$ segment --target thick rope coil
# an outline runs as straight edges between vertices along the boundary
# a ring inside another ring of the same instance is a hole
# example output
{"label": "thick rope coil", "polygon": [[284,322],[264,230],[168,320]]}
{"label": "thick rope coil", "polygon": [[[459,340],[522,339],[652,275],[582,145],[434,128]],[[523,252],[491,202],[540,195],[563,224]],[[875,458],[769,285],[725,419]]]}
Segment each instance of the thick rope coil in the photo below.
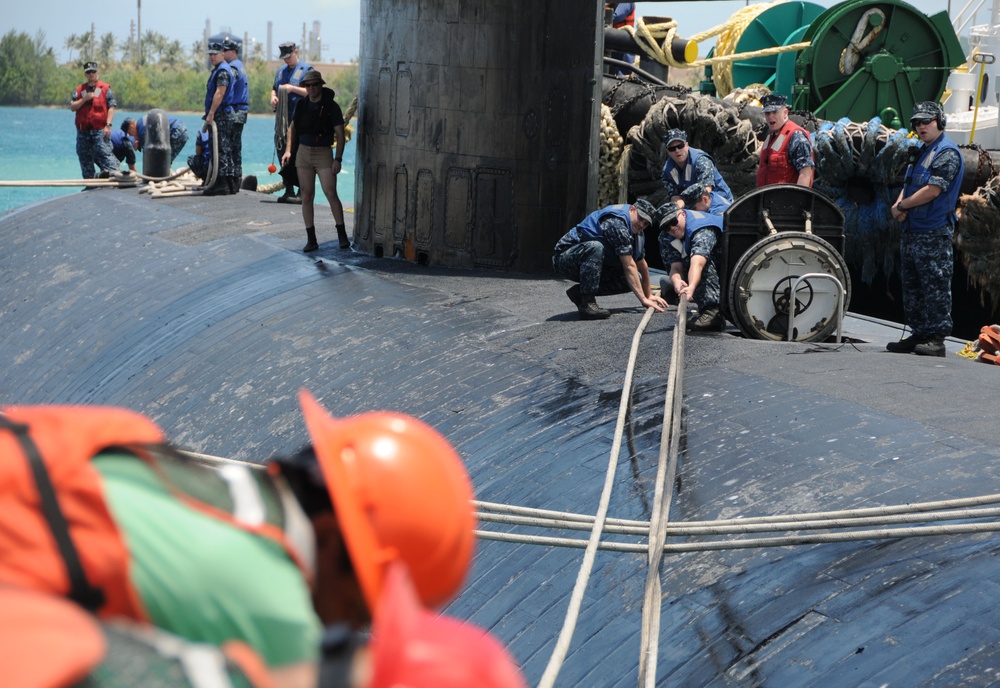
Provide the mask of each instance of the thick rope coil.
{"label": "thick rope coil", "polygon": [[955,243],[960,252],[967,271],[969,282],[981,289],[981,304],[986,306],[986,294],[991,298],[995,313],[1000,304],[1000,177],[992,176],[987,183],[972,194],[963,196],[959,199],[960,219],[956,227]]}
{"label": "thick rope coil", "polygon": [[599,165],[598,176],[598,208],[617,203],[622,194],[622,186],[619,168],[623,153],[623,139],[618,129],[610,108],[602,103],[601,108]]}

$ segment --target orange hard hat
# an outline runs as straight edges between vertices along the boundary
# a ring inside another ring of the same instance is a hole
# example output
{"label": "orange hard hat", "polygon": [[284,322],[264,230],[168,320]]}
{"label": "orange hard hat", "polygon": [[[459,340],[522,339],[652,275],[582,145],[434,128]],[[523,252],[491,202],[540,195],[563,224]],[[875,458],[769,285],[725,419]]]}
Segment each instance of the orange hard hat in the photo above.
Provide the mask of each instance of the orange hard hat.
{"label": "orange hard hat", "polygon": [[456,596],[471,564],[476,523],[472,504],[473,492],[465,466],[451,444],[433,428],[413,417],[391,412],[370,412],[342,419],[333,419],[307,390],[301,390],[299,398],[305,420],[354,570],[372,616],[376,611],[386,565],[399,558],[406,563],[423,604],[437,608]]}
{"label": "orange hard hat", "polygon": [[446,616],[438,616],[421,608],[404,565],[396,561],[386,572],[385,583],[373,624],[370,648],[372,660],[371,679],[368,688],[466,688],[471,685],[480,688],[526,688],[527,684],[516,663],[501,643],[484,629]]}
{"label": "orange hard hat", "polygon": [[85,677],[101,662],[106,650],[104,636],[95,618],[74,603],[65,599],[33,591],[9,587],[0,587],[0,660],[5,686],[43,686],[51,688],[74,685]]}

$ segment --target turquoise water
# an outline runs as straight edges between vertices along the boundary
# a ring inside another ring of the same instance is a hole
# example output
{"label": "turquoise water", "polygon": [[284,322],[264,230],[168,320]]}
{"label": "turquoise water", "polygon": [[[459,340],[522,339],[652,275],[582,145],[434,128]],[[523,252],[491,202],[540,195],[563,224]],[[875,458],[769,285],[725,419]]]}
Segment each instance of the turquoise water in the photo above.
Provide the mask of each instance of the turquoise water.
{"label": "turquoise water", "polygon": [[[82,177],[75,149],[76,134],[74,126],[74,115],[68,108],[62,109],[0,107],[0,158],[2,165],[0,180],[54,180],[77,179]],[[243,173],[257,175],[259,185],[281,181],[277,174],[269,174],[267,168],[273,158],[274,118],[266,115],[251,115],[244,129],[243,144]],[[80,187],[57,188],[47,187],[0,187],[0,213],[45,198],[80,192]],[[352,140],[346,146],[342,173],[338,177],[338,193],[345,205],[354,206],[355,145]],[[184,149],[174,162],[174,170],[186,165],[187,156],[194,153],[194,134],[204,124],[198,114],[178,114],[179,118],[192,134]],[[126,118],[145,114],[120,110],[115,113],[115,121],[118,125]],[[137,156],[137,170],[142,171],[141,152]],[[317,183],[317,196],[323,195]]]}

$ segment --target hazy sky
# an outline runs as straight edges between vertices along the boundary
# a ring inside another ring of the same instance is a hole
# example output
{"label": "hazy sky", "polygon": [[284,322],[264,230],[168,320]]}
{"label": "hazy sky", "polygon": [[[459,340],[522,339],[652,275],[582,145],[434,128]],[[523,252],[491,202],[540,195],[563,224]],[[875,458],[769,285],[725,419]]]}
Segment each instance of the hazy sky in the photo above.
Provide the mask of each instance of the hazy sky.
{"label": "hazy sky", "polygon": [[[171,39],[179,39],[185,50],[200,39],[208,21],[213,34],[225,28],[240,34],[246,33],[266,46],[268,21],[272,22],[273,51],[279,43],[288,40],[301,41],[304,23],[310,31],[314,21],[320,21],[325,61],[348,61],[359,55],[360,0],[214,0],[147,0],[142,5],[142,31],[153,29]],[[3,33],[13,29],[34,35],[37,30],[44,31],[47,42],[63,60],[69,57],[62,45],[69,35],[87,33],[93,24],[98,36],[112,31],[120,41],[128,36],[131,22],[136,20],[140,0],[107,0],[97,3],[74,0],[12,0],[5,5],[0,26]],[[693,35],[720,24],[730,15],[747,4],[744,0],[724,0],[720,2],[693,1],[677,2],[640,2],[638,12],[642,16],[670,16],[678,21],[682,35]],[[911,3],[923,12],[935,13],[949,8],[949,0],[920,0]],[[816,0],[815,4],[825,7],[835,4],[834,0]],[[954,1],[950,4],[957,13],[966,3]],[[700,50],[703,57],[710,46],[709,42]],[[989,21],[984,11],[978,22]]]}

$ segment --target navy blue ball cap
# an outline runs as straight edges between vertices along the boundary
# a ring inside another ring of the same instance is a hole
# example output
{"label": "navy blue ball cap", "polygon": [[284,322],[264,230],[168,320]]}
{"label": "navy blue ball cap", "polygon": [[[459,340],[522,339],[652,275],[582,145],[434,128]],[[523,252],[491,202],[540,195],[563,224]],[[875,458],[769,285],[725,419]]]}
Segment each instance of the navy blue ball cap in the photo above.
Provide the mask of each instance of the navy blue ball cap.
{"label": "navy blue ball cap", "polygon": [[98,72],[98,64],[93,61],[89,61],[84,64],[84,73],[91,72]]}
{"label": "navy blue ball cap", "polygon": [[772,93],[765,96],[761,99],[761,103],[764,113],[775,112],[787,107],[787,96]]}
{"label": "navy blue ball cap", "polygon": [[687,134],[682,129],[676,128],[672,128],[667,131],[665,138],[665,142],[668,146],[672,143],[678,141],[686,143],[687,141]]}
{"label": "navy blue ball cap", "polygon": [[942,107],[935,102],[931,101],[924,101],[917,103],[914,107],[913,113],[910,119],[911,124],[916,120],[937,120],[943,128],[945,121],[945,117]]}
{"label": "navy blue ball cap", "polygon": [[638,199],[633,204],[640,218],[644,219],[648,224],[653,225],[656,217],[656,210],[650,202],[644,199]]}
{"label": "navy blue ball cap", "polygon": [[679,214],[680,210],[679,206],[674,201],[668,201],[662,205],[657,209],[658,221],[658,228],[665,229],[672,225]]}
{"label": "navy blue ball cap", "polygon": [[214,41],[208,43],[207,50],[208,54],[214,54],[222,52],[224,50],[222,42]]}

